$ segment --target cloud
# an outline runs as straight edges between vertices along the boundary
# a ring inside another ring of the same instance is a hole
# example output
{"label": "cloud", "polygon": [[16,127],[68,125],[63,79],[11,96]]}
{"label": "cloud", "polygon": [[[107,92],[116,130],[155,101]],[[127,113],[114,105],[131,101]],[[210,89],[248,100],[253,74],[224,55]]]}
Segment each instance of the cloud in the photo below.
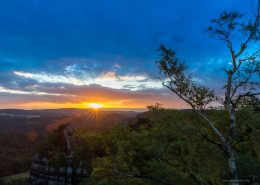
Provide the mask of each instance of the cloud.
{"label": "cloud", "polygon": [[60,84],[54,84],[51,86],[48,84],[42,84],[40,85],[31,85],[23,88],[25,90],[19,90],[5,89],[0,92],[0,100],[1,108],[56,108],[69,107],[82,108],[87,107],[88,103],[94,102],[101,103],[105,105],[105,107],[120,108],[144,108],[148,105],[156,103],[160,103],[167,107],[173,107],[177,108],[184,107],[180,100],[176,99],[174,95],[166,89],[162,88],[158,89],[147,89],[132,91],[128,89],[114,89],[93,84],[89,85],[75,86],[76,85],[65,84],[61,87]]}
{"label": "cloud", "polygon": [[108,81],[111,80],[112,81],[117,80],[117,76],[115,72],[109,71],[110,72],[106,72],[106,73],[101,75],[97,78],[95,79],[98,81],[102,81],[100,82],[104,81]]}
{"label": "cloud", "polygon": [[114,64],[114,67],[118,69],[122,68],[121,67],[121,65],[119,64]]}
{"label": "cloud", "polygon": [[14,74],[18,76],[20,76],[26,78],[32,79],[38,81],[40,83],[59,83],[70,84],[79,85],[83,85],[90,84],[86,81],[84,82],[74,77],[67,75],[68,76],[57,75],[49,74],[44,72],[38,73],[31,73],[19,71],[14,71]]}
{"label": "cloud", "polygon": [[24,91],[18,90],[8,89],[0,86],[0,93],[14,94],[21,95],[35,95],[40,96],[44,95],[53,96],[72,96],[74,95],[65,94],[49,93],[37,91]]}
{"label": "cloud", "polygon": [[100,102],[106,106],[104,107],[123,107],[128,108],[135,107],[139,108],[148,105],[159,102],[168,106],[170,106],[169,102],[176,104],[173,100],[169,101],[170,95],[163,90],[160,82],[151,78],[148,74],[136,73],[121,74],[115,70],[116,71],[104,71],[94,75],[90,72],[75,70],[78,69],[78,65],[69,65],[64,67],[63,72],[55,73],[49,73],[44,71],[32,72],[13,70],[11,78],[11,83],[2,84],[0,87],[0,98],[1,108],[5,108],[5,105],[9,105],[14,108],[20,108],[24,105],[24,108],[37,108],[78,107],[82,108],[92,102]]}
{"label": "cloud", "polygon": [[127,81],[143,81],[147,80],[148,77],[144,75],[140,75],[134,76],[124,75],[126,76],[121,76],[117,77],[120,79],[118,80]]}
{"label": "cloud", "polygon": [[[13,71],[14,75],[28,79],[31,79],[36,81],[41,84],[47,83],[60,84],[68,84],[72,85],[79,86],[94,84],[99,85],[105,87],[116,89],[129,89],[132,91],[134,91],[147,88],[160,88],[162,87],[161,83],[157,80],[152,79],[146,74],[137,74],[119,75],[115,73],[117,72],[112,71],[108,71],[104,73],[100,74],[96,76],[90,76],[92,75],[86,73],[85,77],[79,76],[78,78],[77,74],[73,74],[74,69],[73,71],[70,67],[69,69],[70,73],[65,74],[61,75],[52,74],[44,72],[37,73],[33,73],[21,71]],[[66,69],[68,72],[68,67]]]}

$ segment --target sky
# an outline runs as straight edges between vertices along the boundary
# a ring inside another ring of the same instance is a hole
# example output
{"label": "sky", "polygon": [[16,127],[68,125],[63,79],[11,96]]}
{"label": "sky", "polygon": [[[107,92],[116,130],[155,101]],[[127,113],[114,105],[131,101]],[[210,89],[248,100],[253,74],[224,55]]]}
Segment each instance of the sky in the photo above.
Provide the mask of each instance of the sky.
{"label": "sky", "polygon": [[224,9],[229,11],[236,10],[250,14],[251,6],[251,1],[244,0],[127,0],[21,0],[0,1],[0,108],[42,109],[47,108],[87,108],[94,103],[100,104],[105,108],[144,108],[155,103],[161,103],[164,107],[179,108],[186,108],[185,104],[164,87],[158,79],[158,68],[155,62],[159,57],[157,50],[159,46],[163,44],[174,49],[180,58],[185,60],[196,81],[208,85],[214,89],[218,89],[224,80],[224,74],[221,69],[229,64],[228,53],[223,43],[211,39],[204,31],[209,24],[211,19],[216,18]]}

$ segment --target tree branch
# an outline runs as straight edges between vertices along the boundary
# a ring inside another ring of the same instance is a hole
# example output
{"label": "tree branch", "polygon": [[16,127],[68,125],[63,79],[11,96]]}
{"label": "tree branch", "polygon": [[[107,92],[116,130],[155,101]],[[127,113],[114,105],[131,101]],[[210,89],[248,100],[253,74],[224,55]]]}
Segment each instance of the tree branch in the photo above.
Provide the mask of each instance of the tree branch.
{"label": "tree branch", "polygon": [[246,58],[242,59],[239,59],[240,64],[241,63],[245,61],[253,59],[259,52],[260,54],[260,49],[256,51],[252,54]]}
{"label": "tree branch", "polygon": [[223,135],[214,125],[204,114],[197,110],[193,104],[188,100],[185,98],[178,92],[172,87],[167,85],[164,83],[163,82],[163,86],[167,87],[169,89],[174,92],[177,96],[183,100],[188,104],[190,105],[190,106],[196,114],[200,116],[203,120],[207,122],[208,124],[221,140],[221,141],[225,143],[226,141],[225,137]]}
{"label": "tree branch", "polygon": [[240,100],[241,98],[246,97],[255,96],[260,95],[260,92],[254,92],[256,93],[248,92],[243,94],[238,95],[238,97],[235,103],[236,105]]}
{"label": "tree branch", "polygon": [[223,144],[217,142],[209,138],[207,134],[200,133],[202,134],[200,135],[198,135],[198,137],[216,146],[226,154],[227,154],[226,150],[224,149]]}
{"label": "tree branch", "polygon": [[[247,45],[253,37],[253,31],[251,30],[249,35],[247,39],[246,39],[244,43],[241,43],[240,51],[236,54],[235,55],[236,58],[240,56],[244,51],[247,47]],[[258,0],[257,14],[256,12],[255,15],[255,22],[254,20],[253,28],[257,28],[259,26],[260,12],[260,1]]]}

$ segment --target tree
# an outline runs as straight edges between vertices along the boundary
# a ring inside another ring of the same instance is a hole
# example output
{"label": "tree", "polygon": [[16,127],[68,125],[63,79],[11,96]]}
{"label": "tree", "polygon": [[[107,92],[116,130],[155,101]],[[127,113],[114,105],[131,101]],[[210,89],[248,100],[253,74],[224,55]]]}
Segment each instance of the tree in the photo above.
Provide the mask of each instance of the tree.
{"label": "tree", "polygon": [[237,106],[242,109],[244,108],[251,109],[252,109],[256,111],[260,111],[260,99],[258,97],[254,96],[248,96],[250,97],[245,97],[241,98],[241,100],[238,104]]}
{"label": "tree", "polygon": [[[219,97],[209,88],[203,85],[198,84],[193,81],[192,75],[186,73],[186,66],[183,61],[176,57],[176,53],[171,49],[164,46],[160,46],[159,50],[161,58],[158,62],[160,71],[162,84],[170,90],[190,106],[197,116],[204,120],[205,122],[215,134],[216,137],[210,138],[205,134],[200,135],[202,138],[215,145],[224,153],[227,159],[232,185],[238,185],[239,181],[238,172],[235,155],[233,147],[236,137],[237,128],[236,121],[236,113],[239,103],[244,99],[248,97],[256,96],[260,94],[259,89],[260,85],[259,81],[260,73],[260,51],[259,46],[254,52],[250,46],[254,42],[259,43],[260,37],[260,32],[259,28],[260,22],[260,0],[258,0],[258,4],[256,12],[253,9],[253,19],[248,20],[248,22],[243,21],[244,15],[238,12],[228,12],[224,11],[218,18],[211,21],[212,25],[208,27],[207,31],[211,37],[224,42],[231,56],[229,62],[232,66],[228,69],[224,69],[227,76],[227,82],[223,85],[225,92],[224,97]],[[218,102],[223,105],[224,108],[228,114],[229,120],[227,125],[228,129],[227,133],[216,127],[214,121],[207,116],[207,109],[212,102]],[[238,48],[236,43],[237,38],[243,38]]]}

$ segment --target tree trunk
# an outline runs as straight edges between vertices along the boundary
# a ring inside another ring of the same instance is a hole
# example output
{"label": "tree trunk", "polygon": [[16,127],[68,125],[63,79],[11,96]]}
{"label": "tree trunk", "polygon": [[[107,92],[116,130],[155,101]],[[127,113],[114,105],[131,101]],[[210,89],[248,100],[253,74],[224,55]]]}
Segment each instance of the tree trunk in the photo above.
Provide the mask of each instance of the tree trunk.
{"label": "tree trunk", "polygon": [[235,116],[236,112],[234,107],[232,107],[230,113],[230,126],[233,130],[233,132],[236,126],[236,121]]}
{"label": "tree trunk", "polygon": [[232,149],[232,144],[228,142],[226,145],[228,160],[229,169],[231,180],[231,184],[234,185],[239,185],[237,168],[236,165],[236,161],[234,156],[233,147]]}

